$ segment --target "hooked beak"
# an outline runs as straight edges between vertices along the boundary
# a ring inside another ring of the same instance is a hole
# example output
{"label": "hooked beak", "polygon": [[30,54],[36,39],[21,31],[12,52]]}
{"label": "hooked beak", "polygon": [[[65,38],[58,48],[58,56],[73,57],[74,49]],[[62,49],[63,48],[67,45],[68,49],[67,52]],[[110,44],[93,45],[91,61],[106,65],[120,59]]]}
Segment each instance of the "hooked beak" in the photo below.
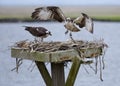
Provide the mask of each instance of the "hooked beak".
{"label": "hooked beak", "polygon": [[52,36],[51,32],[49,32],[49,35]]}

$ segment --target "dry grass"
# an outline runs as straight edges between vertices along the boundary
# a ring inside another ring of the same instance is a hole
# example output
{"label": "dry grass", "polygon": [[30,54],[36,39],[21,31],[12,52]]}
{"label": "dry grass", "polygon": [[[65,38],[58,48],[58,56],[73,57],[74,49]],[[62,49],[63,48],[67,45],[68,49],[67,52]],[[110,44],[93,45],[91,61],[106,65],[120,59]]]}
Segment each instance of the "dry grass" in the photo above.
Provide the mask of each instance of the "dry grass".
{"label": "dry grass", "polygon": [[[98,18],[113,18],[120,19],[120,10],[119,12],[120,6],[60,6],[62,10],[65,14],[67,16],[71,17],[75,17],[79,16],[80,13],[83,12],[91,16],[91,17]],[[15,18],[22,19],[26,18],[30,19],[32,17],[30,17],[32,12],[33,12],[36,7],[40,7],[38,6],[21,6],[23,7],[19,6],[15,7],[14,6],[8,7],[0,6],[0,19],[4,19],[11,18],[9,19]]]}

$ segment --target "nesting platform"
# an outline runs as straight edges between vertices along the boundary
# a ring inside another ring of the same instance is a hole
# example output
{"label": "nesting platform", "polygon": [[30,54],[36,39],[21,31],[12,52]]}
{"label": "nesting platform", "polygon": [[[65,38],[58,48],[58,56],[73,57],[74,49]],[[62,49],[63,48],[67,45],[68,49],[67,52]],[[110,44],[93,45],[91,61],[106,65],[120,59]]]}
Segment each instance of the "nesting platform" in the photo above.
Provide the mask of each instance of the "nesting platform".
{"label": "nesting platform", "polygon": [[[88,58],[92,59],[102,55],[103,53],[104,48],[108,46],[102,41],[88,41],[76,41],[74,44],[72,41],[60,42],[46,42],[38,43],[32,42],[25,40],[24,41],[16,42],[14,46],[11,49],[11,56],[15,58],[20,58],[25,59],[34,60],[44,80],[46,84],[46,86],[73,86],[79,69],[80,65],[84,63],[92,63],[92,61],[85,61],[86,58]],[[72,65],[69,73],[68,76],[67,80],[65,82],[64,69],[64,63],[69,61],[70,62],[72,62]],[[49,73],[49,72],[46,67],[44,63],[46,62],[50,62],[51,64],[51,77]]]}

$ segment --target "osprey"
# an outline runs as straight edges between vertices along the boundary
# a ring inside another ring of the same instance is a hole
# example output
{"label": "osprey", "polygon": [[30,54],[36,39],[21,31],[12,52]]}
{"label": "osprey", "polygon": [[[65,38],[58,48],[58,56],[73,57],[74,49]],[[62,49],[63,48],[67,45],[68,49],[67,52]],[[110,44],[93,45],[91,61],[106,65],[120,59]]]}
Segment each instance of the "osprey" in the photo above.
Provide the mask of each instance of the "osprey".
{"label": "osprey", "polygon": [[[24,26],[25,28],[25,30],[29,31],[33,36],[41,38],[41,41],[42,42],[43,42],[43,38],[45,38],[49,36],[50,35],[51,36],[52,35],[50,31],[49,31],[43,27],[36,27]],[[40,40],[37,40],[35,37],[35,41],[39,41],[40,41]]]}
{"label": "osprey", "polygon": [[81,15],[75,19],[73,20],[69,18],[66,18],[60,8],[55,6],[48,6],[46,7],[40,7],[35,9],[31,16],[33,19],[44,20],[55,20],[59,22],[65,22],[65,23],[64,27],[68,30],[64,33],[67,34],[69,30],[70,32],[70,37],[72,37],[71,31],[72,32],[76,32],[80,31],[80,29],[84,27],[91,33],[93,33],[93,22],[91,18],[86,14],[85,13],[81,13]]}

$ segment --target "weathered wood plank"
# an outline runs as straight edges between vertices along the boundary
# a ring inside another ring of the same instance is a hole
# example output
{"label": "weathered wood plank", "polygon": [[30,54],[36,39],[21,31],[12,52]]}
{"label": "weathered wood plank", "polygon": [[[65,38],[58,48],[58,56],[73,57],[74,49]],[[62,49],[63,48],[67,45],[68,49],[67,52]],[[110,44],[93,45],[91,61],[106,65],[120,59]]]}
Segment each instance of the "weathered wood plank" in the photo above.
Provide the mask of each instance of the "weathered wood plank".
{"label": "weathered wood plank", "polygon": [[[78,53],[77,51],[73,49],[61,51],[51,52],[46,52],[48,53],[44,52],[37,52],[39,51],[33,52],[28,51],[30,50],[19,48],[11,48],[11,56],[15,58],[20,58],[33,60],[37,61],[46,62],[63,62],[61,61],[71,60],[75,57],[79,58]],[[84,57],[95,57],[101,55],[102,51],[101,52],[102,48],[89,48],[87,49],[81,49],[79,50],[83,53]]]}
{"label": "weathered wood plank", "polygon": [[44,80],[46,84],[46,86],[53,86],[52,83],[52,79],[44,63],[45,62],[41,62],[35,61],[36,64]]}
{"label": "weathered wood plank", "polygon": [[63,62],[61,63],[51,63],[51,68],[52,76],[53,86],[65,86],[65,81],[64,68],[64,63]]}
{"label": "weathered wood plank", "polygon": [[74,58],[73,61],[73,62],[72,66],[68,75],[68,78],[67,78],[65,86],[74,86],[74,85],[76,78],[77,75],[81,64],[81,62],[78,58]]}

